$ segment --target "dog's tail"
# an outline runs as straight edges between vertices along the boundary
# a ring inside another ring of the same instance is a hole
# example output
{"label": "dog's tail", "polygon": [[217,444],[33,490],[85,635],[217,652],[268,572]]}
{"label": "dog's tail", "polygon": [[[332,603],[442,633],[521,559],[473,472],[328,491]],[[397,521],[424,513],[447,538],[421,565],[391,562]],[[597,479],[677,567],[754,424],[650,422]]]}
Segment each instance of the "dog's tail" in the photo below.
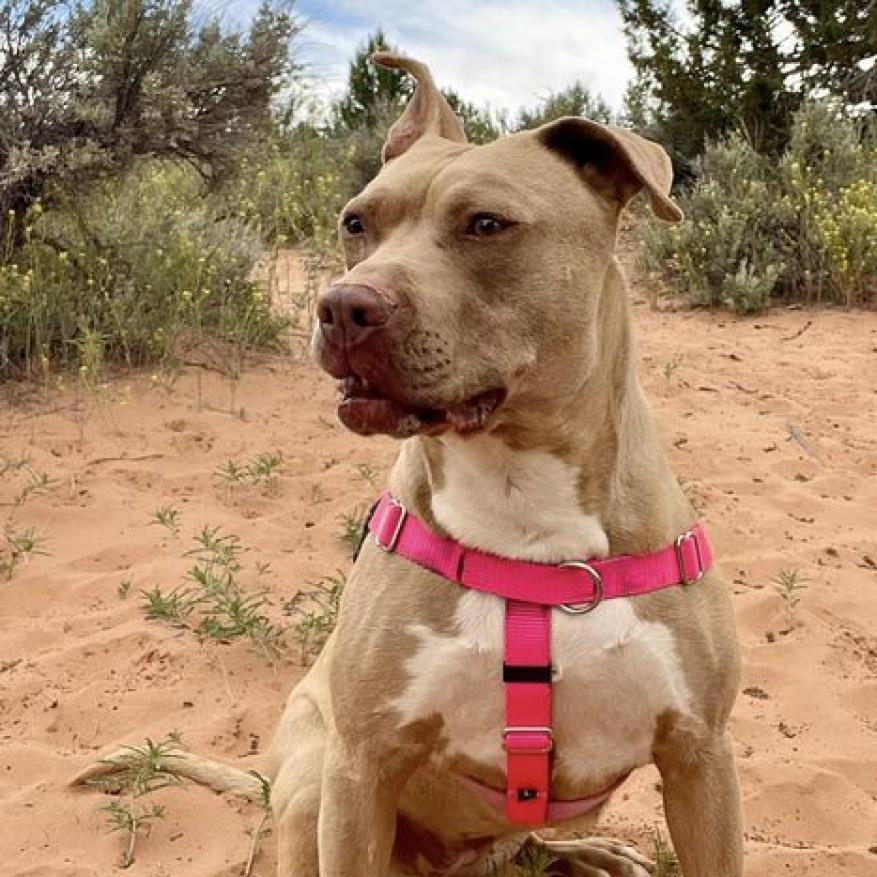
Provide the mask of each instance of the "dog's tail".
{"label": "dog's tail", "polygon": [[[152,767],[170,777],[190,780],[206,786],[219,793],[230,793],[256,803],[267,804],[270,793],[270,781],[256,770],[246,771],[227,764],[200,756],[182,749],[176,748],[162,752]],[[118,750],[90,764],[72,779],[71,785],[97,785],[109,790],[122,787],[126,774],[137,768],[140,751],[129,746]]]}

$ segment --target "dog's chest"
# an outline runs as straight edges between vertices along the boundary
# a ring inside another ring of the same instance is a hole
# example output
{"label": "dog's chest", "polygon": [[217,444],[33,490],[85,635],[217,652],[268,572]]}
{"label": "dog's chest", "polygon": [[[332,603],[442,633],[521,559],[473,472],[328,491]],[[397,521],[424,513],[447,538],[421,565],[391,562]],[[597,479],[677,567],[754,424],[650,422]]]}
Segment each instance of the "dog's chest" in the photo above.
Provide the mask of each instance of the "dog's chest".
{"label": "dog's chest", "polygon": [[[554,609],[552,620],[552,662],[554,669],[555,770],[567,787],[589,789],[588,785],[650,761],[657,716],[667,709],[688,712],[689,696],[673,636],[667,625],[638,618],[631,598],[607,600],[591,614],[574,616]],[[434,498],[433,509],[441,523],[458,539],[496,553],[544,561],[606,554],[607,539],[598,520],[578,509],[574,475],[562,462],[543,454],[505,460],[494,456],[488,468],[457,467]],[[492,768],[504,768],[501,732],[504,725],[504,692],[501,676],[504,648],[504,600],[489,594],[466,590],[458,602],[450,625],[443,633],[415,623],[409,626],[419,645],[406,663],[410,681],[395,703],[404,721],[439,712],[444,718],[448,758],[461,757]],[[508,498],[508,482],[524,484],[538,478],[539,489]],[[536,504],[526,500],[526,495],[540,497]]]}
{"label": "dog's chest", "polygon": [[[552,662],[554,669],[554,700],[555,766],[568,782],[586,784],[649,762],[657,716],[666,709],[688,710],[688,693],[673,638],[666,625],[638,620],[629,599],[605,601],[592,615],[572,616],[555,609],[552,620]],[[505,765],[500,736],[504,723],[504,693],[502,679],[504,601],[489,594],[466,592],[458,603],[453,634],[441,634],[420,625],[411,626],[420,646],[408,661],[409,684],[395,704],[406,720],[439,712],[445,721],[449,757],[463,756],[485,766],[501,768]]]}

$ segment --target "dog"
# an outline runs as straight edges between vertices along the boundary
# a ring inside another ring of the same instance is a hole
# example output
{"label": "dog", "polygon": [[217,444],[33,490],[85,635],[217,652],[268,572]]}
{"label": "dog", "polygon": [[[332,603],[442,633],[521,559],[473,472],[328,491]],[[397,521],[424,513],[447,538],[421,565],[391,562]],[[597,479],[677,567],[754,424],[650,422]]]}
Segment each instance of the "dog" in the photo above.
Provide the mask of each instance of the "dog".
{"label": "dog", "polygon": [[[650,555],[689,533],[696,516],[664,458],[638,381],[625,284],[615,253],[620,213],[631,197],[644,190],[657,218],[678,222],[683,215],[670,196],[672,168],[663,148],[626,130],[569,117],[480,146],[467,145],[461,124],[422,63],[383,51],[374,60],[414,76],[416,91],[383,145],[383,170],[344,210],[339,224],[348,272],[319,299],[313,350],[322,368],[341,381],[340,421],[357,434],[387,434],[403,440],[390,480],[389,510],[401,509],[436,539],[513,563],[579,566],[589,580],[599,559]],[[543,848],[555,874],[634,877],[652,873],[651,862],[623,842],[599,838],[545,842],[502,810],[511,776],[503,749],[505,599],[463,586],[399,554],[395,534],[366,538],[345,589],[338,624],[314,666],[290,694],[269,754],[279,877],[365,877],[497,874],[526,847]],[[667,821],[684,877],[740,877],[743,868],[740,793],[727,723],[739,684],[739,661],[730,595],[713,566],[698,579],[633,596],[550,609],[552,728],[507,728],[550,735],[550,796],[559,804],[582,801],[589,813],[558,823],[585,832],[615,789],[633,769],[654,762],[661,774]],[[259,798],[260,782],[246,772],[187,754],[174,768],[211,786]],[[538,796],[532,788],[517,799],[525,805]],[[110,768],[86,770],[80,781]]]}

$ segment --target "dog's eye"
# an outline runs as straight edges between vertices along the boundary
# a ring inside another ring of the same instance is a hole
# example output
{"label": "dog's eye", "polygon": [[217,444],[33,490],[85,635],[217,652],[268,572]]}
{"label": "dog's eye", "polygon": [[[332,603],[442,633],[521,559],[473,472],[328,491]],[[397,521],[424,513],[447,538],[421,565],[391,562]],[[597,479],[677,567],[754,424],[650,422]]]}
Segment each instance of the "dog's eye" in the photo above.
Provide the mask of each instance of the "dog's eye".
{"label": "dog's eye", "polygon": [[474,215],[469,222],[467,229],[467,235],[478,237],[485,237],[495,235],[509,227],[512,223],[491,214],[483,213]]}
{"label": "dog's eye", "polygon": [[360,216],[351,213],[342,220],[342,226],[347,233],[353,235],[360,235],[364,234],[365,230],[364,224]]}

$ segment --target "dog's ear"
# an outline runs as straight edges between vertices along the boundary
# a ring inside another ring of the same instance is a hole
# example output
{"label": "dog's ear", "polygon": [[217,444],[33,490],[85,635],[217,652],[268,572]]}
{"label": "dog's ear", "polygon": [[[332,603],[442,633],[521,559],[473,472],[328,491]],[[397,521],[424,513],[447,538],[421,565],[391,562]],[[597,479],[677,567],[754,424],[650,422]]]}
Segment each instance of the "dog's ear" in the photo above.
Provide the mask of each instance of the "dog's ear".
{"label": "dog's ear", "polygon": [[385,163],[407,151],[414,142],[426,134],[432,134],[451,141],[465,143],[466,139],[461,121],[456,115],[441,92],[437,87],[427,66],[421,62],[386,51],[372,53],[373,61],[385,67],[405,70],[417,80],[416,89],[403,114],[391,128],[382,151],[382,159]]}
{"label": "dog's ear", "polygon": [[670,222],[680,222],[684,213],[669,196],[673,177],[672,165],[668,155],[660,145],[625,129],[597,123],[587,119],[568,117],[544,125],[534,132],[543,144],[573,164],[592,187],[605,196],[624,205],[644,187],[648,193],[655,216]]}

